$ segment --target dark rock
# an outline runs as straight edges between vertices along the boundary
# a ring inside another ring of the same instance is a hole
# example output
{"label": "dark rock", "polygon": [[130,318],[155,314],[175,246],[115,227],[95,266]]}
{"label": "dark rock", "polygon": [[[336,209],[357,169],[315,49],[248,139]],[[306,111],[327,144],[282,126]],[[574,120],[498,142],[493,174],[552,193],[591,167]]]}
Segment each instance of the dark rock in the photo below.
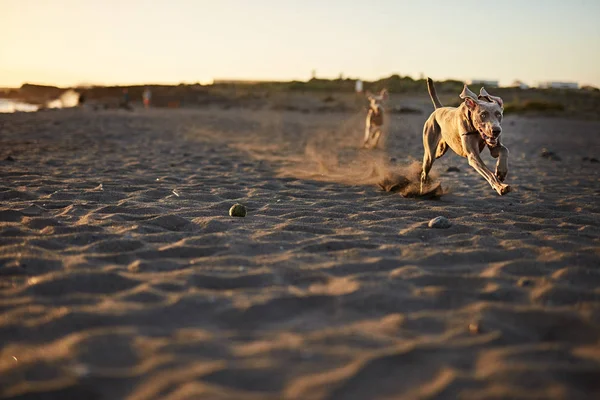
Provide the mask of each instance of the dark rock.
{"label": "dark rock", "polygon": [[548,150],[544,148],[541,153],[541,157],[549,159],[553,161],[561,161],[561,158],[553,152]]}

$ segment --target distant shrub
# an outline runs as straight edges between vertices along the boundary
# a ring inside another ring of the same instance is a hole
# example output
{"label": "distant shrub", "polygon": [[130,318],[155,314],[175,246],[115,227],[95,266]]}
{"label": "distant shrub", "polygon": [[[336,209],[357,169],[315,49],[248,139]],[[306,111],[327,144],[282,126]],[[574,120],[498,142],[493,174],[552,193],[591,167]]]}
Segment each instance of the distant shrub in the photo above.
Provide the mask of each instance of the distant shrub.
{"label": "distant shrub", "polygon": [[564,111],[565,107],[563,104],[555,102],[543,101],[529,100],[521,103],[515,102],[509,103],[504,106],[505,113],[512,113],[541,112],[557,112]]}
{"label": "distant shrub", "polygon": [[589,85],[585,85],[580,88],[582,91],[595,92],[600,92],[600,89],[596,87]]}
{"label": "distant shrub", "polygon": [[[355,90],[356,79],[352,78],[336,79],[329,79],[313,78],[307,81],[270,82],[248,83],[230,83],[232,84],[220,83],[212,86],[220,88],[257,90],[278,91],[284,92],[288,91],[292,91],[304,93],[315,92],[344,93],[353,93]],[[409,76],[402,76],[396,74],[374,81],[363,81],[365,91],[369,91],[375,93],[385,88],[391,93],[427,93],[427,87],[424,79],[415,80]],[[462,90],[463,83],[455,80],[434,82],[439,93],[460,93]]]}

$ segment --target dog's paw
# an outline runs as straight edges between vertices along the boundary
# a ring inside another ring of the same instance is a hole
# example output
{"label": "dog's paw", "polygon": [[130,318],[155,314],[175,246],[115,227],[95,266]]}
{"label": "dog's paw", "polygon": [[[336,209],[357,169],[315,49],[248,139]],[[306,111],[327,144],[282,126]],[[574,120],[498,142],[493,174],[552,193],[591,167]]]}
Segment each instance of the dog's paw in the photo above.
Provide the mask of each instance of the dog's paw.
{"label": "dog's paw", "polygon": [[511,186],[503,184],[496,188],[497,193],[502,196],[512,191],[512,190]]}
{"label": "dog's paw", "polygon": [[508,171],[502,171],[496,170],[495,175],[497,179],[501,182],[504,182],[508,173]]}

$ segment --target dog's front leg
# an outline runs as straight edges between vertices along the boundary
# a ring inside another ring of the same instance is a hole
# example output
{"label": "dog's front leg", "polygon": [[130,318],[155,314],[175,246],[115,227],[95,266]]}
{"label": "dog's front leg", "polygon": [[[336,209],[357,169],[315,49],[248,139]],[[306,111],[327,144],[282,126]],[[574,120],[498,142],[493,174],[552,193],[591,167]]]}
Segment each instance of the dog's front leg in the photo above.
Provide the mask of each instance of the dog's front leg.
{"label": "dog's front leg", "polygon": [[508,173],[508,158],[509,152],[507,148],[500,144],[494,148],[490,148],[490,153],[493,158],[497,158],[496,168],[495,175],[500,182],[504,182],[505,179]]}
{"label": "dog's front leg", "polygon": [[371,120],[372,110],[369,110],[365,123],[365,134],[363,142],[363,147],[368,148],[368,145],[371,134]]}
{"label": "dog's front leg", "polygon": [[511,187],[505,184],[501,183],[491,171],[487,167],[483,162],[478,154],[473,152],[468,154],[467,156],[470,167],[471,166],[481,175],[485,178],[492,187],[499,195],[503,195],[511,191]]}
{"label": "dog's front leg", "polygon": [[469,164],[471,166],[481,175],[482,175],[491,186],[499,195],[503,195],[511,191],[511,187],[500,182],[492,172],[487,167],[481,159],[479,154],[478,141],[471,135],[469,136],[463,136],[462,141],[463,147],[466,151]]}

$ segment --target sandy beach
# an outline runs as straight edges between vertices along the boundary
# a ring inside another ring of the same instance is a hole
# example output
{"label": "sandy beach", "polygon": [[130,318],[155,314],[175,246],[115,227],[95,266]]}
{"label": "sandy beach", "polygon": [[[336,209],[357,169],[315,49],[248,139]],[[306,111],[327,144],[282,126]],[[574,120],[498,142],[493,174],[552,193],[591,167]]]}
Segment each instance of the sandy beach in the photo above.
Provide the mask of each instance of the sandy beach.
{"label": "sandy beach", "polygon": [[[500,198],[464,159],[449,153],[433,165],[433,176],[446,192],[436,199],[409,198],[379,189],[376,183],[393,173],[415,174],[414,162],[422,159],[422,126],[428,114],[392,115],[384,150],[360,151],[364,113],[312,113],[267,110],[201,108],[135,110],[64,110],[0,115],[0,399],[232,399],[600,399],[600,121],[506,116],[502,141],[510,150],[508,181],[514,192]],[[427,222],[441,215],[453,224],[449,229],[430,229]],[[235,202],[247,206],[246,218],[231,218],[227,212]],[[484,159],[489,166],[494,161],[485,150]]]}

